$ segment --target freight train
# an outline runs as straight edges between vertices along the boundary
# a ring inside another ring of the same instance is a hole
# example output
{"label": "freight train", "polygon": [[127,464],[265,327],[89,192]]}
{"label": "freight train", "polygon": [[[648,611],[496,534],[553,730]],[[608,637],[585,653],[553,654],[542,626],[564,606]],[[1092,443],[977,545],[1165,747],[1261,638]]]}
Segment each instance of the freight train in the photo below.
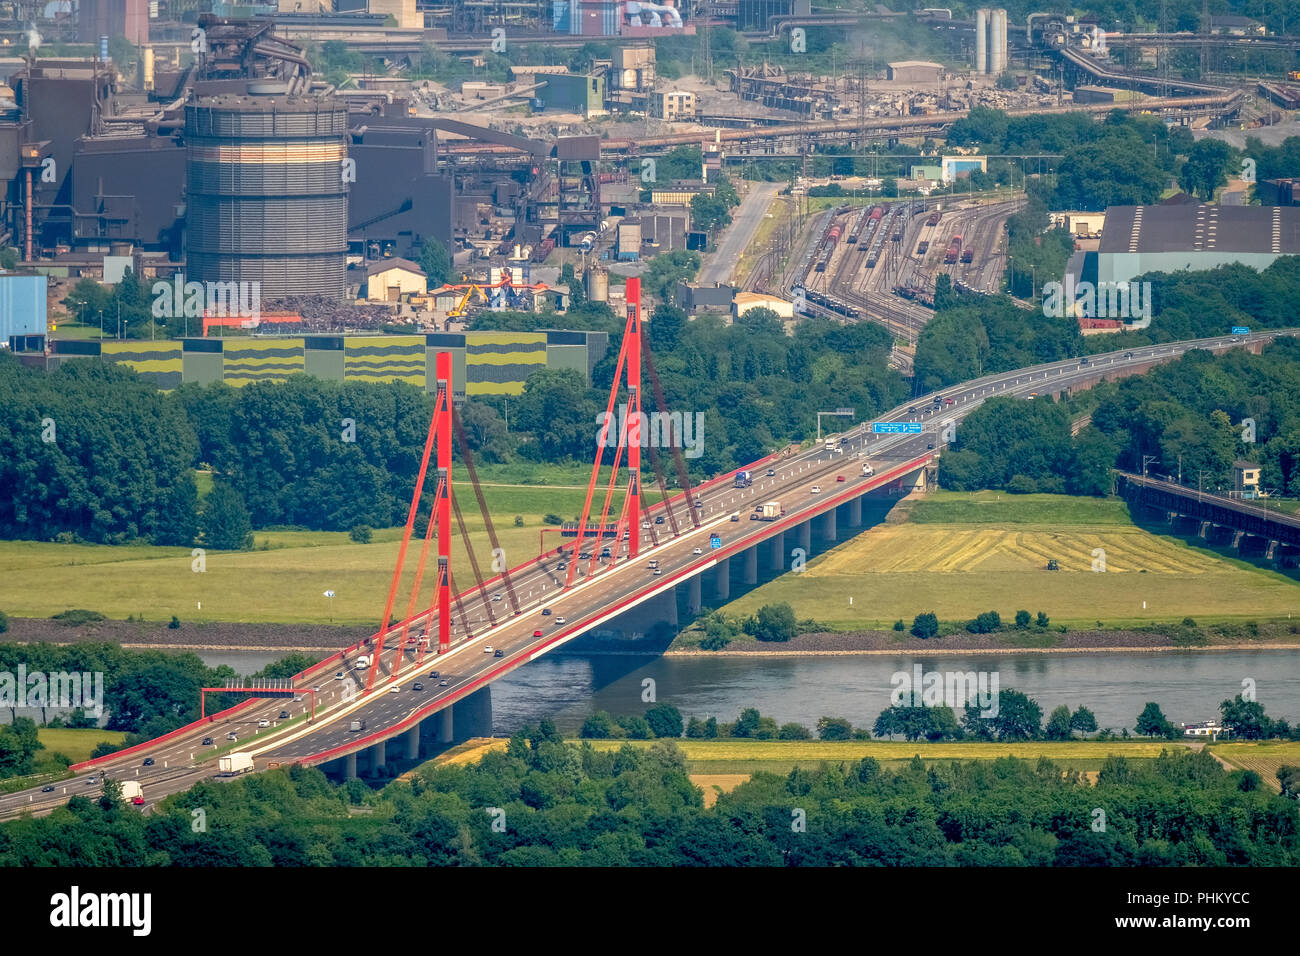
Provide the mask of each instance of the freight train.
{"label": "freight train", "polygon": [[956,264],[961,253],[963,237],[960,233],[952,237],[945,253],[944,264]]}
{"label": "freight train", "polygon": [[856,308],[849,305],[833,297],[808,289],[805,293],[805,300],[851,319],[856,319],[860,317],[860,311]]}
{"label": "freight train", "polygon": [[841,235],[841,228],[838,224],[832,226],[827,235],[825,241],[824,248],[816,264],[815,269],[816,273],[824,273],[828,266],[833,253]]}

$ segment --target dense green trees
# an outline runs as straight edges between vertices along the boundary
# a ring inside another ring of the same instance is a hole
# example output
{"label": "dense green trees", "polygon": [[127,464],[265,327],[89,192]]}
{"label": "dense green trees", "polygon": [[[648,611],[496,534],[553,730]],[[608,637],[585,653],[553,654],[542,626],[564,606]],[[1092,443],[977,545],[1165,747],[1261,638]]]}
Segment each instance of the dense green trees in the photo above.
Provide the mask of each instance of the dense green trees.
{"label": "dense green trees", "polygon": [[28,717],[18,717],[7,725],[0,725],[0,778],[24,775],[32,773],[36,752],[44,747],[38,740],[36,723]]}
{"label": "dense green trees", "polygon": [[1179,185],[1187,192],[1207,201],[1212,199],[1217,189],[1226,184],[1228,172],[1237,166],[1237,152],[1229,145],[1217,139],[1203,139],[1192,146],[1179,174]]}
{"label": "dense green trees", "polygon": [[252,546],[252,530],[248,511],[242,498],[236,490],[224,482],[217,482],[207,497],[200,522],[204,544],[208,547],[220,550],[241,550]]}
{"label": "dense green trees", "polygon": [[421,248],[420,264],[427,277],[428,288],[432,290],[450,281],[453,275],[453,267],[452,260],[446,245],[434,237],[426,237],[422,243]]}
{"label": "dense green trees", "polygon": [[[1094,430],[1118,449],[1116,464],[1127,470],[1140,471],[1143,456],[1156,455],[1158,472],[1177,474],[1180,462],[1184,480],[1208,490],[1231,488],[1231,462],[1242,456],[1261,463],[1263,486],[1288,495],[1300,494],[1300,353],[1300,342],[1284,337],[1257,356],[1239,349],[1217,358],[1206,352],[1191,352],[1175,362],[1159,366],[1146,375],[1098,386],[1091,426],[1080,437]],[[1256,421],[1253,435],[1242,425],[1245,418]]]}
{"label": "dense green trees", "polygon": [[49,373],[23,368],[12,355],[0,354],[0,405],[6,409],[0,425],[0,538],[50,539],[64,532],[93,542],[116,543],[139,539],[171,543],[178,526],[193,525],[193,514],[173,512],[194,505],[181,486],[198,451],[194,432],[180,408],[128,369],[81,362],[68,363]]}
{"label": "dense green trees", "polygon": [[1086,429],[1072,438],[1070,416],[1066,407],[1042,395],[1033,401],[1004,397],[991,398],[961,423],[955,445],[944,457],[944,480],[948,487],[959,490],[998,487],[1020,492],[1033,492],[1105,495],[1111,490],[1110,470],[1115,463],[1116,443],[1105,435]]}
{"label": "dense green trees", "polygon": [[[998,110],[978,106],[964,119],[953,124],[948,144],[980,147],[984,153],[1005,155],[1048,153],[1063,153],[1052,180],[1051,176],[1032,183],[1030,191],[1053,209],[1101,210],[1110,205],[1147,204],[1159,199],[1177,164],[1165,125],[1155,116],[1130,115],[1117,111],[1098,119],[1079,113],[1049,116],[1010,117]],[[1039,167],[1032,167],[1026,172],[1047,172]]]}
{"label": "dense green trees", "polygon": [[[681,753],[669,743],[600,752],[589,746],[569,746],[534,728],[515,735],[508,748],[471,765],[429,765],[376,793],[356,783],[335,787],[315,768],[291,767],[218,785],[206,782],[166,800],[148,816],[123,811],[117,803],[76,798],[50,815],[0,824],[0,866],[169,866],[546,865],[601,866],[1065,865],[1294,866],[1300,859],[1300,805],[1264,787],[1243,787],[1244,773],[1223,770],[1208,753],[1173,751],[1144,762],[1110,758],[1094,784],[1052,762],[1009,759],[927,764],[919,758],[892,770],[871,759],[754,775],[706,810]],[[199,808],[223,825],[194,833],[189,810]],[[1107,831],[1092,832],[1093,809],[1107,807]],[[791,829],[791,808],[802,809],[807,831]]]}
{"label": "dense green trees", "polygon": [[968,297],[950,296],[954,306],[944,309],[936,293],[936,306],[941,309],[920,333],[915,360],[915,367],[920,389],[929,391],[984,375],[1062,359],[1081,353],[1082,345],[1077,319],[1071,317],[1057,318],[1019,308],[1007,297],[982,298],[975,302]]}

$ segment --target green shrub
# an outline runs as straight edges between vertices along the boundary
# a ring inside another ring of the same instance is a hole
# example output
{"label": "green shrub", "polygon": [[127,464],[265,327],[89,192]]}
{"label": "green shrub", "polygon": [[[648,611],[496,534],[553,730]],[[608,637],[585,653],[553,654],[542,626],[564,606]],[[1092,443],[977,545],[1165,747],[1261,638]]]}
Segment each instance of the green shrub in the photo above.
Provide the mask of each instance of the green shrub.
{"label": "green shrub", "polygon": [[66,626],[78,626],[88,623],[106,620],[106,616],[99,612],[83,609],[69,609],[52,616],[52,619]]}
{"label": "green shrub", "polygon": [[350,529],[349,536],[352,541],[359,543],[370,543],[372,539],[372,529],[368,526],[363,524],[359,524]]}

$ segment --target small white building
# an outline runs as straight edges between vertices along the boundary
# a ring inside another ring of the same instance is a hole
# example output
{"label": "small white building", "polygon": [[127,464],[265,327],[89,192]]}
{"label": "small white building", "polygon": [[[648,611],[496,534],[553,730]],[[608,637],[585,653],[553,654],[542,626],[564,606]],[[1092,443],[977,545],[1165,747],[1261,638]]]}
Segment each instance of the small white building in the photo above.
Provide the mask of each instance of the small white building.
{"label": "small white building", "polygon": [[367,268],[367,289],[365,297],[370,302],[397,302],[411,295],[423,295],[427,293],[427,275],[419,265],[407,259],[396,257],[373,262]]}
{"label": "small white building", "polygon": [[755,293],[739,292],[733,296],[731,308],[733,321],[738,319],[751,309],[760,307],[770,309],[783,319],[792,319],[794,315],[793,303],[775,296]]}
{"label": "small white building", "polygon": [[1203,722],[1184,724],[1184,736],[1191,737],[1209,737],[1213,740],[1223,734],[1223,729],[1219,722],[1215,720],[1211,720]]}

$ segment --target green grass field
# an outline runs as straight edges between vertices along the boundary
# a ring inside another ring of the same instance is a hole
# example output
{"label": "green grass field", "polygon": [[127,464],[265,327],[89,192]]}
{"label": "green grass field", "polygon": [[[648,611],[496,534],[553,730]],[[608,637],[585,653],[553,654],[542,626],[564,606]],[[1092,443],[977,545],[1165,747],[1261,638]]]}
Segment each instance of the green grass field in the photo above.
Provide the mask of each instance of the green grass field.
{"label": "green grass field", "polygon": [[1280,792],[1280,783],[1275,775],[1283,765],[1300,766],[1300,741],[1270,741],[1256,742],[1242,741],[1212,744],[1209,749],[1213,754],[1232,766],[1242,769],[1255,771],[1267,787]]}
{"label": "green grass field", "polygon": [[[916,754],[925,762],[1000,758],[1010,756],[1033,760],[1046,757],[1065,769],[1097,771],[1109,755],[1122,755],[1131,759],[1154,759],[1164,750],[1182,745],[1159,741],[1091,741],[1003,743],[937,743],[890,741],[774,741],[681,739],[675,742],[684,754],[690,774],[720,775],[743,774],[764,771],[785,774],[796,766],[815,767],[824,762],[855,763],[869,756],[888,766],[906,763]],[[589,740],[597,751],[615,750],[627,742],[635,746],[651,746],[655,741]]]}
{"label": "green grass field", "polygon": [[[883,524],[810,560],[804,573],[784,575],[725,606],[725,613],[744,617],[767,603],[789,602],[800,619],[813,619],[840,630],[889,627],[899,618],[910,624],[917,612],[934,611],[941,620],[963,620],[993,608],[1009,621],[1017,610],[1046,611],[1054,625],[1125,627],[1195,618],[1199,624],[1283,619],[1300,610],[1300,587],[1287,576],[1191,546],[1175,537],[1150,533],[1132,524],[1122,502],[1047,495],[938,492],[915,504],[907,521]],[[1045,570],[1052,557],[1059,561],[1060,571]],[[1104,557],[1105,573],[1093,570],[1094,562]]]}
{"label": "green grass field", "polygon": [[44,746],[47,753],[62,753],[77,762],[88,760],[95,745],[106,741],[117,745],[122,743],[126,736],[125,732],[94,729],[39,728],[37,737]]}
{"label": "green grass field", "polygon": [[[397,557],[402,528],[376,529],[369,545],[352,542],[346,532],[257,531],[252,552],[207,552],[203,573],[193,571],[191,549],[142,545],[121,547],[18,541],[0,542],[0,609],[16,617],[46,617],[71,607],[92,609],[116,620],[136,615],[155,622],[175,615],[184,621],[300,622],[370,624],[380,615]],[[553,487],[490,483],[485,475],[483,492],[509,568],[537,556],[544,515],[553,513],[567,520],[581,513],[586,486]],[[471,489],[466,483],[457,493],[483,577],[493,577],[491,547]],[[467,589],[474,580],[461,538],[453,520],[453,564],[459,589]],[[407,553],[405,580],[409,592],[423,539],[414,537]],[[546,535],[547,548],[559,545],[558,535]],[[426,571],[425,596],[432,592],[433,578]],[[328,589],[337,593],[332,602],[322,595]],[[603,503],[603,485],[592,507]],[[522,528],[514,525],[516,514],[524,520]],[[578,478],[576,469],[562,477]]]}

